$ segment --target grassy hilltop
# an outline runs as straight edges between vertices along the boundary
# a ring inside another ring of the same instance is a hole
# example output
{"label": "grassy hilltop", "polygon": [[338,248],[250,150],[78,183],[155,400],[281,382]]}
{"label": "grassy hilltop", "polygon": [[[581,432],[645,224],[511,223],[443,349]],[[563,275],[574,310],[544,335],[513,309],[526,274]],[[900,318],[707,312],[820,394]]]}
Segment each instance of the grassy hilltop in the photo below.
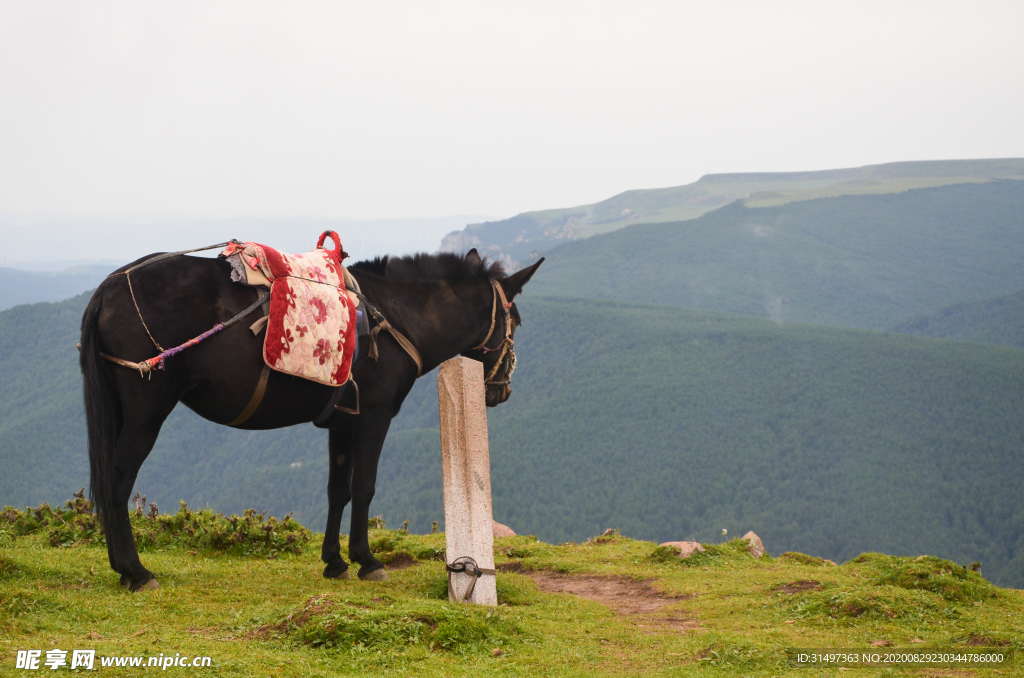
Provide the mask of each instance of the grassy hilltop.
{"label": "grassy hilltop", "polygon": [[[275,522],[269,538],[258,528],[267,522],[251,514],[235,522],[183,509],[176,514],[146,517],[141,510],[132,518],[144,561],[157,575],[162,587],[156,592],[131,594],[119,587],[80,499],[56,518],[46,509],[27,516],[8,509],[0,517],[0,663],[9,670],[19,649],[94,649],[101,656],[212,656],[213,666],[200,672],[218,676],[450,675],[709,675],[724,676],[835,675],[835,669],[794,669],[786,652],[798,648],[925,651],[930,648],[1024,652],[1024,592],[997,588],[969,569],[933,557],[897,558],[869,552],[840,567],[796,552],[753,559],[741,540],[707,545],[707,551],[682,561],[670,549],[612,534],[558,546],[523,536],[495,540],[499,607],[469,607],[447,601],[443,535],[410,535],[394,530],[372,529],[371,546],[392,569],[386,584],[321,579],[318,538],[292,523]],[[100,668],[112,675],[146,675],[147,669]],[[849,675],[879,675],[875,669],[858,669]]]}

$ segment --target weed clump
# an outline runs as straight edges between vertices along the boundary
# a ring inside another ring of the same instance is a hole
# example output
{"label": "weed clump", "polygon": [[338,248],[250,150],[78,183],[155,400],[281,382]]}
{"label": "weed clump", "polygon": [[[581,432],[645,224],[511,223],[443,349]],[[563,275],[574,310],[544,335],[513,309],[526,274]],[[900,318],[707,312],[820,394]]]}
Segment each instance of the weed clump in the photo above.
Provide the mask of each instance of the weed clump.
{"label": "weed clump", "polygon": [[26,507],[23,512],[11,507],[5,507],[0,513],[0,524],[8,534],[16,536],[25,536],[48,528],[47,541],[53,547],[69,546],[78,542],[90,543],[97,540],[103,544],[102,532],[97,518],[93,512],[91,502],[85,499],[83,489],[66,502],[64,507],[53,508],[46,502],[35,508]]}
{"label": "weed clump", "polygon": [[938,595],[947,601],[958,602],[978,601],[996,596],[996,588],[977,572],[950,561],[931,556],[921,556],[916,558],[896,557],[873,553],[865,553],[853,559],[852,563],[866,565],[873,571],[875,584],[892,586],[904,589],[927,591]]}
{"label": "weed clump", "polygon": [[234,515],[227,517],[208,509],[193,512],[182,500],[179,510],[174,514],[143,518],[139,516],[133,522],[136,544],[154,546],[177,545],[192,549],[249,556],[274,556],[287,553],[300,554],[311,539],[311,533],[288,515],[279,520],[272,516],[267,519],[266,512],[258,513],[253,509],[246,509],[241,516]]}
{"label": "weed clump", "polygon": [[[145,500],[136,496],[136,509],[129,514],[137,549],[143,550],[155,547],[173,546],[240,555],[271,556],[287,553],[300,554],[311,538],[311,533],[288,515],[280,521],[249,508],[240,516],[226,517],[209,509],[192,512],[184,501],[176,514],[159,514],[155,504],[149,504],[150,511],[144,514]],[[84,545],[106,545],[103,530],[92,505],[80,491],[62,508],[52,508],[46,502],[35,509],[26,508],[24,512],[6,506],[0,514],[0,525],[14,535],[23,536],[47,529],[47,544],[56,548]]]}

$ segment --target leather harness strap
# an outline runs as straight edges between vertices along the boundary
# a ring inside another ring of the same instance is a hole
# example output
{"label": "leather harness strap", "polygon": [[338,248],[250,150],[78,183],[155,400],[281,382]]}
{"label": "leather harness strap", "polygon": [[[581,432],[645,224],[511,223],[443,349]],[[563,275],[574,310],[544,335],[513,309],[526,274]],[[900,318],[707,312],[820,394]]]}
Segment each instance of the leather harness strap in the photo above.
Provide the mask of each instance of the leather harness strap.
{"label": "leather harness strap", "polygon": [[[502,345],[492,348],[486,347],[487,342],[490,340],[495,328],[497,316],[497,308],[499,297],[507,320],[512,304],[508,302],[501,284],[497,281],[491,278],[491,283],[494,295],[493,299],[491,323],[487,334],[481,344],[472,350],[481,350],[486,353],[500,349]],[[508,323],[506,322],[505,335],[508,342],[511,338],[511,329]]]}
{"label": "leather harness strap", "polygon": [[469,601],[475,588],[477,580],[483,575],[487,575],[496,576],[496,570],[489,568],[480,568],[472,557],[464,556],[457,559],[448,565],[446,562],[446,568],[448,575],[449,591],[453,591],[452,586],[452,573],[464,573],[472,577],[470,584],[463,596],[463,601]]}
{"label": "leather harness strap", "polygon": [[136,363],[105,354],[101,352],[100,356],[104,359],[119,365],[139,371],[141,377],[151,376],[153,369],[163,369],[163,363],[165,359],[174,355],[189,347],[193,346],[212,335],[234,324],[268,301],[270,294],[269,291],[248,307],[225,322],[216,325],[206,332],[176,347],[167,350],[152,358]]}
{"label": "leather harness strap", "polygon": [[264,363],[260,377],[255,390],[249,402],[241,413],[233,420],[226,425],[230,426],[239,426],[249,419],[255,412],[259,406],[265,394],[270,372],[270,368]]}
{"label": "leather harness strap", "polygon": [[391,325],[373,304],[358,290],[350,289],[350,291],[357,295],[377,324],[370,332],[370,345],[367,356],[376,361],[379,357],[379,352],[377,346],[377,336],[382,330],[389,332],[400,346],[405,350],[415,363],[417,368],[417,378],[422,377],[423,362],[420,353],[407,337]]}
{"label": "leather harness strap", "polygon": [[[496,362],[485,378],[485,385],[506,385],[510,383],[512,374],[515,368],[516,360],[512,336],[513,324],[510,312],[512,305],[507,299],[502,286],[497,280],[491,279],[491,283],[494,293],[491,323],[487,334],[483,341],[474,350],[481,350],[484,354],[495,351],[501,351]],[[501,342],[496,347],[488,347],[487,344],[493,335],[496,323],[499,298],[505,317],[504,327],[505,335]],[[497,380],[498,372],[508,359],[508,367],[504,380]]]}

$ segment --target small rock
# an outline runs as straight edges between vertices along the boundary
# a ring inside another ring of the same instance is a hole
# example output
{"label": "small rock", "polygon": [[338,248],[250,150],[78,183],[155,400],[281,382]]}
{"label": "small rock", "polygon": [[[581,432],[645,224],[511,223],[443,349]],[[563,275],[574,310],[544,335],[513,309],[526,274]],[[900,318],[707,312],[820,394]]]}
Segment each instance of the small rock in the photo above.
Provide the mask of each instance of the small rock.
{"label": "small rock", "polygon": [[495,657],[501,656],[504,652],[500,649],[496,648],[492,650],[492,655]]}
{"label": "small rock", "polygon": [[874,647],[884,647],[891,646],[892,642],[888,640],[881,639],[879,640],[875,640],[870,642],[869,644]]}
{"label": "small rock", "polygon": [[91,640],[97,640],[104,639],[102,635],[95,631],[91,631],[88,635],[87,638]]}
{"label": "small rock", "polygon": [[741,538],[748,542],[747,551],[755,558],[761,558],[765,553],[765,549],[762,540],[752,531],[750,531]]}
{"label": "small rock", "polygon": [[922,641],[924,640],[917,638],[913,638],[915,639],[912,639],[908,642],[915,643],[923,643],[926,641]]}
{"label": "small rock", "polygon": [[494,538],[513,537],[518,535],[509,527],[492,520],[492,533]]}
{"label": "small rock", "polygon": [[679,557],[682,558],[686,558],[697,552],[704,552],[706,549],[699,543],[695,541],[679,541],[675,542],[666,542],[659,545],[674,547],[680,550]]}

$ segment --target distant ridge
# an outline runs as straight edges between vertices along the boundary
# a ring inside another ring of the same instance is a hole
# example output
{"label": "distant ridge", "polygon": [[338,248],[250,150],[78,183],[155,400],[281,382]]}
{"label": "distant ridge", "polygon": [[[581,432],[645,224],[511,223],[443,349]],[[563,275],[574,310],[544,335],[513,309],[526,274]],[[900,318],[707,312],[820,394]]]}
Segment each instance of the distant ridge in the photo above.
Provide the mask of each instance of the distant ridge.
{"label": "distant ridge", "polygon": [[800,322],[883,330],[950,306],[1012,294],[1024,288],[1024,180],[997,180],[983,183],[965,183],[880,195],[850,195],[794,202],[766,208],[750,208],[739,200],[688,222],[642,224],[589,238],[568,242],[545,252],[544,273],[531,282],[531,293],[646,302],[762,317],[781,322]]}
{"label": "distant ridge", "polygon": [[853,168],[796,172],[707,174],[692,184],[667,188],[630,190],[594,204],[522,213],[509,219],[467,225],[463,230],[450,232],[441,243],[441,251],[465,251],[473,247],[515,266],[532,256],[570,240],[585,238],[639,223],[652,223],[690,220],[736,200],[744,200],[747,207],[769,207],[807,199],[845,195],[896,193],[912,189],[963,183],[977,183],[997,179],[1024,179],[1024,158],[897,162]]}

